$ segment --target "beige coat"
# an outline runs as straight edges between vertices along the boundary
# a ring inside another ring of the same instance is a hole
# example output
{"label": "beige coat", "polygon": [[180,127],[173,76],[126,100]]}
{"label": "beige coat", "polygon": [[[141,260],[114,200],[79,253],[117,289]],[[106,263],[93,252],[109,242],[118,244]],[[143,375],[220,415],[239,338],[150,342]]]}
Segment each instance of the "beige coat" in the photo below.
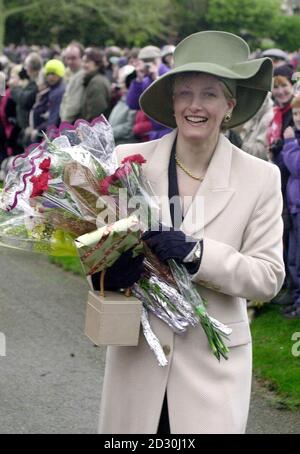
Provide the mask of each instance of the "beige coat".
{"label": "beige coat", "polygon": [[[230,326],[233,330],[229,344],[230,348],[229,360],[218,362],[209,349],[206,337],[201,327],[191,328],[183,335],[174,335],[168,326],[155,317],[150,316],[151,325],[164,348],[169,362],[167,367],[160,367],[141,334],[138,347],[108,347],[100,417],[99,432],[107,434],[156,434],[164,395],[167,389],[171,434],[245,433],[250,397],[252,356],[251,339],[246,308],[246,299],[268,300],[278,293],[284,278],[284,267],[282,257],[282,236],[280,175],[276,166],[251,156],[232,145],[222,134],[204,180],[197,195],[204,198],[204,220],[192,220],[193,202],[185,218],[182,229],[197,238],[204,234],[204,251],[201,267],[193,279],[199,286],[199,291],[208,301],[208,310],[211,315]],[[120,160],[126,155],[141,153],[146,158],[145,173],[157,195],[165,197],[168,193],[168,166],[171,148],[176,135],[175,131],[159,140],[141,144],[121,146],[116,149]],[[168,202],[164,201],[165,208],[164,221],[170,222]]]}

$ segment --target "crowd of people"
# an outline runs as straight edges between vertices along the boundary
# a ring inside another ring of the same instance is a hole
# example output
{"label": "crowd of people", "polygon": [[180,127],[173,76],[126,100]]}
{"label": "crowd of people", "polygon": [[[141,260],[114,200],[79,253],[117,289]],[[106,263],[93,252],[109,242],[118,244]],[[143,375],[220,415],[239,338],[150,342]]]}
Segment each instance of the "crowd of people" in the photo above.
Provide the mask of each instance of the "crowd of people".
{"label": "crowd of people", "polygon": [[157,123],[152,122],[139,111],[138,99],[141,93],[151,82],[171,68],[174,46],[166,45],[161,49],[154,46],[147,46],[141,49],[124,50],[117,47],[112,47],[102,50],[96,47],[83,48],[79,42],[71,42],[62,52],[57,49],[34,48],[6,49],[5,54],[0,57],[0,69],[5,75],[7,88],[0,106],[0,159],[2,163],[7,157],[21,153],[30,144],[41,140],[43,133],[53,126],[57,126],[62,122],[74,123],[78,118],[90,121],[102,114],[108,118],[113,127],[116,143],[143,141],[160,137],[167,131]]}
{"label": "crowd of people", "polygon": [[[80,43],[73,41],[64,49],[33,46],[7,47],[0,59],[0,69],[6,80],[6,91],[0,102],[0,179],[4,179],[12,157],[21,153],[31,144],[42,140],[43,133],[62,122],[74,123],[78,118],[90,121],[102,114],[108,118],[113,130],[116,144],[143,142],[160,138],[172,130],[151,119],[140,109],[139,98],[155,80],[172,69],[174,45],[166,45],[161,48],[151,45],[142,48],[122,49],[115,46],[102,49],[95,47],[84,48]],[[290,55],[279,49],[270,49],[258,55],[272,58],[274,68],[273,89],[255,116],[241,126],[226,131],[229,140],[246,152],[264,160],[273,162],[280,168],[282,179],[284,234],[284,256],[287,275],[283,293],[274,301],[285,306],[282,313],[289,318],[300,318],[300,99],[297,95],[297,70],[300,58],[297,53]]]}

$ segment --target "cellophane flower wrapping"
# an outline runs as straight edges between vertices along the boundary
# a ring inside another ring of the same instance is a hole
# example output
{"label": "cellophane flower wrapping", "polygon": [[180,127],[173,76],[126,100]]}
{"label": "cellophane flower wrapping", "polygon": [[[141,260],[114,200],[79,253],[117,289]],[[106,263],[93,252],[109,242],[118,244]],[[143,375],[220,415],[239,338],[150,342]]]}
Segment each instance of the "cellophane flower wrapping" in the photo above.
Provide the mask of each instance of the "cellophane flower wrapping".
{"label": "cellophane flower wrapping", "polygon": [[147,315],[149,311],[166,323],[179,335],[187,330],[189,326],[195,326],[201,323],[213,352],[218,359],[222,356],[226,358],[227,349],[222,340],[231,333],[224,325],[209,317],[201,297],[195,288],[185,267],[177,264],[173,259],[167,264],[161,263],[141,240],[142,234],[149,228],[159,228],[159,207],[150,184],[143,175],[142,167],[146,160],[140,155],[129,155],[119,167],[114,151],[113,131],[103,115],[92,122],[78,121],[74,126],[63,123],[59,129],[50,131],[41,144],[31,146],[24,155],[17,156],[8,175],[0,199],[0,244],[18,249],[48,254],[54,256],[79,256],[86,276],[102,271],[113,265],[123,252],[133,248],[134,254],[145,253],[145,273],[132,289],[133,293],[143,302],[142,323],[144,334],[160,365],[165,366],[168,362],[157,338],[151,328]]}

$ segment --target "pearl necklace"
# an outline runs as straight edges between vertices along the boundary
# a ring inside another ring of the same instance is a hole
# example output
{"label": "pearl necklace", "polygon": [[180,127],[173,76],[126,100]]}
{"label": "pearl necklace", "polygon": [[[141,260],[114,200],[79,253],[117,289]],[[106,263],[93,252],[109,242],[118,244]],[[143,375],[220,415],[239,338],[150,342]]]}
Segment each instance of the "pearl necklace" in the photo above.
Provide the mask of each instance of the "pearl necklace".
{"label": "pearl necklace", "polygon": [[175,160],[177,165],[189,176],[194,179],[198,181],[203,181],[204,179],[204,177],[202,176],[199,177],[192,174],[182,163],[178,158],[176,153],[175,155]]}

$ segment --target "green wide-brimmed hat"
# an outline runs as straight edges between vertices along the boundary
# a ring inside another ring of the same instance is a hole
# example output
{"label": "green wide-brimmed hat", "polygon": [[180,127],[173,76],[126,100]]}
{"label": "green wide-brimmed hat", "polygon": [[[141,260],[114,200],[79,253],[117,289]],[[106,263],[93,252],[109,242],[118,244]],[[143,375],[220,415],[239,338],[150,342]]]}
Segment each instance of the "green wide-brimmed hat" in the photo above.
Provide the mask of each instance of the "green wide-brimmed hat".
{"label": "green wide-brimmed hat", "polygon": [[271,58],[262,58],[249,60],[250,51],[247,43],[241,38],[233,34],[221,31],[204,31],[190,35],[178,44],[174,53],[174,68],[153,82],[143,93],[140,98],[140,106],[147,115],[158,122],[168,127],[175,128],[176,124],[173,112],[172,85],[172,79],[175,75],[188,72],[201,72],[213,75],[221,79],[231,92],[235,89],[233,95],[237,102],[232,114],[232,119],[225,124],[229,128],[235,127],[249,120],[259,109],[263,103],[267,93],[271,90],[273,69]]}

